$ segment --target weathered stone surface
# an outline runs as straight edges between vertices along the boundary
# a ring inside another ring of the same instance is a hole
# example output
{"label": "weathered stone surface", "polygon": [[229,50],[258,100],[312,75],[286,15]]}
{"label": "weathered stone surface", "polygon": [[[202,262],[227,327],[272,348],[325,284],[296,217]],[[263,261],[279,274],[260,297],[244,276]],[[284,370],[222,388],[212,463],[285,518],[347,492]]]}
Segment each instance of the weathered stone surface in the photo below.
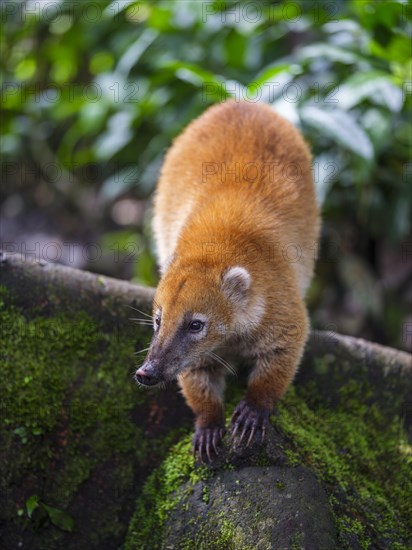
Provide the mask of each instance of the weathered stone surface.
{"label": "weathered stone surface", "polygon": [[[324,490],[313,474],[305,467],[290,467],[280,466],[258,467],[243,467],[237,471],[221,471],[211,479],[197,484],[188,498],[183,498],[180,504],[167,523],[164,536],[168,548],[179,549],[186,540],[205,548],[215,548],[224,547],[225,541],[230,536],[229,546],[237,549],[278,550],[292,548],[303,548],[310,550],[335,548],[337,543],[335,522]],[[187,490],[189,486],[182,486],[182,494]]]}

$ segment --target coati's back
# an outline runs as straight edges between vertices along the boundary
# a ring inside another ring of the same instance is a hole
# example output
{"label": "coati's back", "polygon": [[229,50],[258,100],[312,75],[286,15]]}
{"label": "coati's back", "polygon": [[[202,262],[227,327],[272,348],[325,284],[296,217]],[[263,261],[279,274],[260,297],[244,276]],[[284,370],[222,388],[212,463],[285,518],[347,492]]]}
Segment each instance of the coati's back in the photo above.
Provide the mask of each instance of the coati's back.
{"label": "coati's back", "polygon": [[163,271],[181,239],[198,247],[212,237],[221,224],[233,224],[234,232],[239,229],[250,234],[264,234],[268,245],[280,247],[285,260],[292,264],[297,273],[301,292],[305,292],[312,276],[319,230],[319,214],[313,185],[310,152],[297,130],[267,105],[232,101],[210,107],[203,115],[191,123],[174,142],[165,159],[157,189],[153,222],[161,270]]}

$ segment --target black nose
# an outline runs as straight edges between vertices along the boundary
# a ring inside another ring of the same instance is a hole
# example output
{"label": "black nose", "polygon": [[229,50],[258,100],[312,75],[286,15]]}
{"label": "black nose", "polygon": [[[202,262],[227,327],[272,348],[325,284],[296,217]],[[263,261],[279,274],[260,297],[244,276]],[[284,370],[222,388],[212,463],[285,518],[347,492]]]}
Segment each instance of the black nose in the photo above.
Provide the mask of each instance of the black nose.
{"label": "black nose", "polygon": [[146,385],[153,385],[156,381],[155,382],[155,377],[142,369],[139,369],[135,374],[135,379],[139,384]]}

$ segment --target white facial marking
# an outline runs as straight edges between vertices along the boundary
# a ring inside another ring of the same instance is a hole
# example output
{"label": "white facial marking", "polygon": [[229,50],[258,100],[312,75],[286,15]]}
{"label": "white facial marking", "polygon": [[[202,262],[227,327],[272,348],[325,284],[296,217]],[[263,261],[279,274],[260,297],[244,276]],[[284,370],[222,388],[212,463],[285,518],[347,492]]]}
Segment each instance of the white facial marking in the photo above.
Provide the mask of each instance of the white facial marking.
{"label": "white facial marking", "polygon": [[257,326],[263,318],[265,313],[266,305],[266,299],[262,296],[256,296],[248,305],[245,312],[245,318],[248,324]]}

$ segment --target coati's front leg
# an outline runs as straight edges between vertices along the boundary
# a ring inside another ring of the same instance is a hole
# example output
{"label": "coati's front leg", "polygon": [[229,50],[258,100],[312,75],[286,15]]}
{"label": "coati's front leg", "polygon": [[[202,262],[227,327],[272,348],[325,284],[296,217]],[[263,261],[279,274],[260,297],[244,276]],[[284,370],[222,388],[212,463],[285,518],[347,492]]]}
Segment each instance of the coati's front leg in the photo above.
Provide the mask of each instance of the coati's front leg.
{"label": "coati's front leg", "polygon": [[270,339],[260,346],[264,349],[255,355],[255,366],[249,377],[247,392],[244,398],[236,407],[231,420],[231,434],[234,445],[240,444],[246,435],[247,446],[249,446],[257,432],[261,431],[261,441],[263,442],[269,421],[269,416],[275,404],[286,391],[293,379],[300,361],[308,334],[309,326],[305,306],[301,302],[295,309],[296,314],[294,318],[289,317],[290,323],[284,321],[281,328],[277,327],[277,333],[273,338],[272,346],[269,345]]}
{"label": "coati's front leg", "polygon": [[197,455],[202,463],[205,454],[210,461],[212,452],[218,454],[218,449],[225,432],[225,424],[223,400],[224,382],[224,376],[222,368],[209,364],[203,363],[201,367],[184,373],[178,377],[178,381],[188,405],[190,406],[196,417],[195,424],[195,434],[193,440],[193,451],[195,456]]}
{"label": "coati's front leg", "polygon": [[269,421],[269,416],[276,402],[285,392],[293,378],[296,368],[290,359],[281,356],[286,352],[275,350],[259,358],[249,380],[248,388],[245,396],[235,408],[231,421],[232,429],[231,437],[235,445],[240,444],[247,434],[247,447],[251,443],[255,434],[259,431],[261,432],[261,441],[263,442]]}

